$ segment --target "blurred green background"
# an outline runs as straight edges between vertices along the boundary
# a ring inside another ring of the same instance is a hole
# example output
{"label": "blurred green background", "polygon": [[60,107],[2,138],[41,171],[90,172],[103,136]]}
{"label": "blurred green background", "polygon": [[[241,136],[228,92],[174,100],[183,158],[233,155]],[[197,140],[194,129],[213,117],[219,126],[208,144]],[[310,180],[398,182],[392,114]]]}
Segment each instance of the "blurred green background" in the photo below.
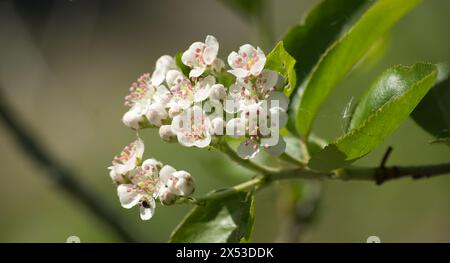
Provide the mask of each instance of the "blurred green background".
{"label": "blurred green background", "polygon": [[[158,207],[154,218],[147,222],[141,222],[137,209],[127,210],[121,208],[106,169],[113,157],[128,143],[135,138],[135,133],[122,125],[120,119],[126,108],[122,106],[128,87],[141,73],[151,71],[157,58],[161,55],[184,51],[193,41],[202,41],[208,33],[216,36],[220,43],[220,56],[224,57],[244,43],[259,44],[256,29],[218,1],[191,0],[149,1],[90,1],[73,0],[69,1],[0,1],[0,81],[10,102],[29,125],[29,129],[63,162],[73,170],[77,176],[113,208],[139,240],[149,242],[166,242],[171,231],[191,207],[187,206]],[[444,176],[428,180],[414,181],[407,179],[390,182],[380,186],[367,182],[325,182],[323,202],[317,222],[306,232],[302,240],[306,242],[364,242],[368,236],[377,235],[384,242],[450,242],[450,176]],[[110,228],[87,211],[76,199],[68,195],[47,179],[41,170],[20,151],[8,131],[0,124],[0,162],[2,182],[0,186],[0,242],[64,242],[69,235],[79,236],[82,242],[115,242],[120,241]],[[427,0],[392,29],[390,45],[382,59],[375,65],[354,70],[329,99],[325,108],[320,112],[315,127],[316,133],[330,139],[341,134],[343,125],[342,112],[352,97],[357,98],[368,86],[373,78],[391,65],[428,61],[433,62],[450,61],[450,37],[448,33],[450,1]],[[155,130],[144,130],[141,134],[146,144],[145,157],[154,157],[177,168],[189,170],[197,182],[197,194],[234,184],[250,176],[217,152],[184,148],[179,145],[162,143]],[[363,165],[377,165],[386,148],[391,145],[395,148],[388,164],[429,164],[449,161],[450,149],[443,145],[428,145],[430,137],[411,120],[407,120],[381,147],[357,163]],[[280,221],[276,208],[278,184],[257,194],[254,242],[270,242],[276,239]],[[276,0],[271,2],[276,36],[280,36],[292,25],[300,21],[301,15],[318,1]]]}

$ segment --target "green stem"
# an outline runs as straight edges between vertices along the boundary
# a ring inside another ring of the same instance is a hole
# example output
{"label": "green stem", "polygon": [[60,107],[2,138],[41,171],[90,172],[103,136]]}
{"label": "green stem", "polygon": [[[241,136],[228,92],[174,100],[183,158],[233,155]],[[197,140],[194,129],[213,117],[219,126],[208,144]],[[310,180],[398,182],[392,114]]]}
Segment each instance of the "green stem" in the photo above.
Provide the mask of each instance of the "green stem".
{"label": "green stem", "polygon": [[450,174],[450,162],[444,164],[417,166],[403,166],[381,167],[372,168],[370,167],[354,167],[338,170],[331,172],[319,172],[310,170],[306,168],[301,168],[265,173],[265,175],[256,177],[243,183],[227,188],[215,191],[189,202],[201,205],[209,201],[218,199],[240,192],[252,190],[257,190],[261,189],[275,181],[295,179],[315,179],[352,180],[374,181],[378,184],[382,184],[386,181],[405,177],[409,177],[416,179],[426,178],[446,174]]}
{"label": "green stem", "polygon": [[259,174],[261,174],[265,175],[274,173],[276,170],[266,168],[259,165],[246,159],[243,159],[237,155],[237,153],[231,148],[227,142],[224,141],[217,146],[219,150],[223,152],[225,154],[232,160],[243,167],[251,170]]}

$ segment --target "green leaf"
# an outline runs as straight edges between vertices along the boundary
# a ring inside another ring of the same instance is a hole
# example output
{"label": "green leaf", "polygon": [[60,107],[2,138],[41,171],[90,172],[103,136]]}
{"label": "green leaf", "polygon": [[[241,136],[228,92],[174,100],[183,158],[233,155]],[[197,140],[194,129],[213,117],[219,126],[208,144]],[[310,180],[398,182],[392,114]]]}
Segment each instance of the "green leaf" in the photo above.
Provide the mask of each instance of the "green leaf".
{"label": "green leaf", "polygon": [[283,91],[285,95],[289,97],[296,85],[296,74],[294,68],[296,62],[294,58],[290,54],[286,52],[282,41],[280,41],[275,47],[267,56],[265,68],[279,72],[283,77],[288,84]]}
{"label": "green leaf", "polygon": [[383,73],[365,93],[356,107],[350,125],[350,130],[344,135],[333,143],[327,146],[310,160],[309,167],[316,170],[330,170],[343,167],[347,165],[370,152],[372,150],[396,129],[405,120],[431,88],[436,80],[437,74],[437,69],[434,64],[418,63],[410,67],[399,66],[389,69]]}
{"label": "green leaf", "polygon": [[437,142],[445,141],[446,137],[450,136],[450,79],[448,75],[449,71],[449,66],[446,64],[437,65],[439,70],[438,82],[423,99],[415,109],[411,115],[415,122],[421,126],[425,130],[432,135],[437,138]]}
{"label": "green leaf", "polygon": [[353,16],[357,14],[363,6],[370,2],[370,0],[347,0],[343,1],[329,0],[324,0],[314,7],[303,20],[300,24],[295,26],[289,30],[282,40],[285,48],[298,63],[295,68],[299,85],[303,81],[325,51],[334,41],[338,39],[344,29]]}
{"label": "green leaf", "polygon": [[421,0],[380,0],[371,6],[353,27],[327,50],[309,76],[302,90],[303,91],[297,112],[296,123],[297,130],[302,136],[307,137],[315,117],[320,107],[336,85],[352,68],[364,55],[372,46],[374,42],[384,35],[399,19],[415,7]]}
{"label": "green leaf", "polygon": [[182,58],[182,52],[178,52],[175,56],[175,61],[176,65],[180,68],[182,72],[185,76],[189,76],[190,70],[190,68],[182,63],[181,56]]}
{"label": "green leaf", "polygon": [[217,73],[216,78],[217,76],[218,83],[219,83],[223,84],[226,88],[230,87],[233,83],[234,84],[236,79],[234,75],[231,74],[224,70],[221,72]]}
{"label": "green leaf", "polygon": [[241,14],[244,18],[259,17],[262,15],[265,5],[265,0],[221,0],[223,3],[227,5]]}
{"label": "green leaf", "polygon": [[175,242],[179,243],[190,242],[196,243],[201,242],[207,242],[220,243],[229,242],[233,243],[240,242],[246,242],[250,240],[251,233],[253,229],[254,215],[254,192],[238,192],[238,193],[219,199],[209,201],[203,206],[195,206],[191,211],[175,229],[170,238],[169,242]]}
{"label": "green leaf", "polygon": [[291,133],[298,135],[296,127],[296,115],[299,98],[297,92],[298,86],[300,86],[323,54],[341,35],[353,18],[359,14],[362,8],[370,2],[370,0],[347,0],[343,1],[329,0],[323,0],[310,11],[300,24],[295,26],[289,30],[282,40],[286,50],[297,62],[295,66],[296,78],[297,85],[291,93],[291,101],[289,113],[289,121],[287,126]]}

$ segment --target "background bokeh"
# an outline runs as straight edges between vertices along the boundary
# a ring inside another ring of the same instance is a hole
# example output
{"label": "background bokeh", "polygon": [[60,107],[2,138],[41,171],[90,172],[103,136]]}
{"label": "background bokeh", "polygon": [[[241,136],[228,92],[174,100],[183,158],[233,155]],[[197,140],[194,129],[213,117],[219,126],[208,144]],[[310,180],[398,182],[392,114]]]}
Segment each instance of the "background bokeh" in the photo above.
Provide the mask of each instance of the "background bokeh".
{"label": "background bokeh", "polygon": [[[189,206],[158,207],[154,218],[148,222],[141,222],[137,209],[127,210],[121,208],[106,169],[112,158],[126,144],[135,138],[135,133],[122,125],[120,119],[125,110],[123,99],[129,86],[141,73],[151,71],[157,58],[163,54],[174,54],[187,48],[192,41],[203,40],[208,33],[216,36],[220,43],[220,55],[224,57],[244,43],[258,44],[258,34],[253,26],[217,1],[194,0],[146,1],[90,1],[86,0],[58,1],[0,1],[0,81],[10,102],[28,124],[27,128],[85,183],[113,208],[139,240],[149,242],[165,242],[171,231],[189,210]],[[318,219],[302,239],[306,242],[364,242],[369,235],[377,235],[385,242],[450,242],[450,175],[427,180],[415,181],[404,179],[378,186],[369,182],[324,182],[324,197]],[[8,131],[0,124],[0,242],[64,242],[69,235],[78,235],[82,242],[115,242],[120,241],[109,228],[86,210],[76,199],[68,195],[47,179],[43,172],[19,150]],[[381,60],[373,66],[357,68],[341,83],[320,113],[315,128],[316,133],[331,139],[341,134],[343,125],[342,112],[352,97],[357,98],[368,86],[373,78],[389,66],[397,64],[410,64],[416,61],[450,61],[450,38],[448,33],[450,1],[427,0],[395,26],[390,37],[390,45]],[[238,168],[219,153],[162,143],[156,131],[144,130],[141,134],[146,143],[146,158],[151,156],[176,167],[190,171],[197,180],[197,194],[205,193],[212,189],[231,185],[251,175]],[[429,145],[430,136],[408,119],[387,141],[357,164],[376,165],[389,144],[395,147],[389,164],[424,164],[450,161],[450,149],[442,145]],[[276,239],[280,219],[276,212],[277,191],[280,187],[276,185],[258,193],[256,207],[257,212],[253,242],[270,242]],[[301,15],[317,1],[271,0],[274,28],[277,36],[281,36],[290,26],[300,21]]]}

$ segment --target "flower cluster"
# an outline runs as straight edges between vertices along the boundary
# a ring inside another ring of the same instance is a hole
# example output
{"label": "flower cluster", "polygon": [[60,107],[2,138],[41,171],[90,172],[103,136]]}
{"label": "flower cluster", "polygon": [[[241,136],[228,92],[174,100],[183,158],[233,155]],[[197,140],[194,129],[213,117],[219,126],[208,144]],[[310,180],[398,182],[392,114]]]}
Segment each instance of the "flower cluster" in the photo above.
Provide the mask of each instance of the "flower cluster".
{"label": "flower cluster", "polygon": [[156,204],[155,200],[159,200],[162,204],[167,205],[173,204],[179,197],[192,195],[194,188],[194,182],[190,174],[185,171],[178,171],[168,165],[164,165],[160,162],[154,159],[141,160],[144,152],[144,144],[139,138],[125,147],[120,154],[113,159],[112,166],[109,167],[111,179],[117,184],[117,191],[121,206],[128,209],[138,205],[140,208],[140,215],[142,220],[147,220],[153,217]]}
{"label": "flower cluster", "polygon": [[[253,158],[259,151],[261,147],[274,155],[279,155],[285,151],[285,141],[279,135],[279,129],[286,124],[288,99],[280,90],[284,85],[284,81],[279,73],[266,68],[266,57],[261,49],[248,44],[241,46],[237,52],[231,52],[228,57],[228,71],[224,62],[218,56],[219,44],[215,37],[207,36],[205,42],[195,42],[183,53],[178,61],[171,56],[165,55],[158,59],[152,74],[147,73],[143,75],[131,86],[129,95],[125,96],[125,105],[131,108],[124,114],[122,120],[125,125],[136,130],[148,127],[154,127],[159,128],[159,135],[165,142],[173,142],[177,141],[182,145],[188,147],[194,146],[202,148],[211,145],[213,138],[225,135],[243,138],[237,151],[241,158],[248,159]],[[233,84],[223,81],[224,77],[230,79]],[[215,113],[207,109],[215,108]]]}

